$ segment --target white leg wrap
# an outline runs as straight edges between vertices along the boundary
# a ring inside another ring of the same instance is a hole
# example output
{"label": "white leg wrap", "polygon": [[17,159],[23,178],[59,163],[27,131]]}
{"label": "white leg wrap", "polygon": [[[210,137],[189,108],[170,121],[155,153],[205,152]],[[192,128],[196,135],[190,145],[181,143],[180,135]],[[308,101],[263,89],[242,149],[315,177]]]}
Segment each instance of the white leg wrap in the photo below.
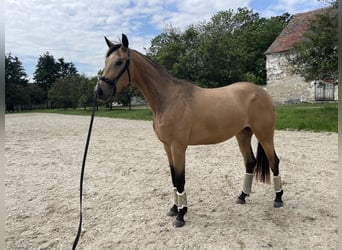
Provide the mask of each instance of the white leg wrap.
{"label": "white leg wrap", "polygon": [[275,176],[273,177],[274,187],[274,191],[276,192],[280,192],[282,189],[281,178],[280,174],[279,176]]}
{"label": "white leg wrap", "polygon": [[245,173],[243,185],[243,190],[242,190],[244,193],[249,195],[251,192],[251,188],[254,175],[251,173]]}
{"label": "white leg wrap", "polygon": [[178,206],[178,202],[177,189],[176,187],[173,187],[173,201],[174,205]]}
{"label": "white leg wrap", "polygon": [[181,208],[187,207],[187,199],[185,191],[184,191],[181,193],[177,192],[178,202],[178,209],[183,209]]}

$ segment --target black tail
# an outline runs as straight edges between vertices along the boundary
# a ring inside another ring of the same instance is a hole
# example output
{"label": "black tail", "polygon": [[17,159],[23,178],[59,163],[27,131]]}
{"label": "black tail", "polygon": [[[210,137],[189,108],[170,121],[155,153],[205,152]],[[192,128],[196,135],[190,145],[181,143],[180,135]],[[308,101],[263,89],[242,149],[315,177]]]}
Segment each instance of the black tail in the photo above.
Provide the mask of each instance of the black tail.
{"label": "black tail", "polygon": [[257,180],[263,183],[270,183],[270,172],[269,161],[262,146],[259,141],[258,145],[257,150],[256,162],[257,161],[256,165],[255,174]]}

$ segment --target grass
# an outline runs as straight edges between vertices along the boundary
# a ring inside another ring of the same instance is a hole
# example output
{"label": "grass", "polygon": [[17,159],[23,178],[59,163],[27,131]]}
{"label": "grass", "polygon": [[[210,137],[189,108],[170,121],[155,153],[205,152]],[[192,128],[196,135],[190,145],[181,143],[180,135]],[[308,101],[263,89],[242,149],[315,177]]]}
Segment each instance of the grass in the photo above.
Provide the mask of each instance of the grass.
{"label": "grass", "polygon": [[[319,132],[323,131],[330,132],[338,132],[338,103],[333,103],[329,104],[325,103],[326,104],[305,104],[291,105],[277,106],[276,129],[283,130],[302,130]],[[119,107],[112,110],[101,108],[96,112],[96,116],[101,117],[119,118],[137,120],[152,120],[152,113],[149,108],[133,107],[130,111],[126,108]],[[33,112],[44,112],[74,115],[84,115],[91,116],[91,110],[90,108],[86,110],[80,109],[72,110],[74,109],[65,110],[61,109],[49,110],[36,110]]]}
{"label": "grass", "polygon": [[276,128],[277,129],[303,130],[319,132],[321,131],[334,132],[338,132],[338,103],[333,103],[331,104],[305,104],[293,105],[279,106],[277,107]]}
{"label": "grass", "polygon": [[[112,108],[114,109],[110,110],[107,108],[102,108],[100,107],[96,112],[95,116],[100,117],[117,118],[135,120],[152,120],[152,111],[148,108],[133,108],[129,111],[128,108]],[[66,109],[68,110],[60,109],[42,109],[31,111],[28,112],[50,113],[53,113],[69,115],[80,115],[91,116],[92,110],[92,108],[88,108],[87,110],[81,109]]]}

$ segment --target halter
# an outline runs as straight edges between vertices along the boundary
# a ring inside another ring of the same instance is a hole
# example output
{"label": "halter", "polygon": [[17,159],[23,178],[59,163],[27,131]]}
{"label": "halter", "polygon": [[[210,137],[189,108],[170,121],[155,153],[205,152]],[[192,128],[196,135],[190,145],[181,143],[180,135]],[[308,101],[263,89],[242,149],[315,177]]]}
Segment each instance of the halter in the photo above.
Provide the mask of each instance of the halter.
{"label": "halter", "polygon": [[99,80],[101,80],[108,84],[115,90],[116,90],[117,81],[118,81],[125,71],[127,71],[129,80],[129,83],[131,83],[131,78],[129,69],[130,59],[130,52],[128,48],[127,47],[128,52],[127,53],[127,59],[125,65],[116,77],[112,80],[103,76],[99,77]]}

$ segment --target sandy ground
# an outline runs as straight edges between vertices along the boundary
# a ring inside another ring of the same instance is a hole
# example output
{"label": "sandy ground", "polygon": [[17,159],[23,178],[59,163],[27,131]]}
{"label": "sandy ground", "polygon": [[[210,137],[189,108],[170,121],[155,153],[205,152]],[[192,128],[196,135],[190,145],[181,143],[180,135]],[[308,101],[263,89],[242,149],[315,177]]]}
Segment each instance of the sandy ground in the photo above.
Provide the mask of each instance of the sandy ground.
{"label": "sandy ground", "polygon": [[[94,126],[85,173],[84,194],[84,229],[78,249],[261,249],[337,249],[337,232],[338,142],[336,133],[321,133],[276,131],[275,144],[279,156],[284,192],[284,208],[273,209],[273,185],[254,184],[252,194],[245,205],[235,205],[235,200],[241,189],[244,170],[241,156],[235,139],[216,145],[190,147],[187,152],[186,183],[189,211],[185,218],[187,222],[186,227],[175,229],[172,225],[173,219],[165,215],[171,205],[172,189],[167,160],[161,144],[154,134],[151,122],[121,120],[95,117]],[[6,166],[5,175],[6,207],[7,211],[6,230],[6,249],[70,249],[76,234],[79,220],[79,180],[82,158],[90,117],[43,114],[12,114],[5,117],[6,138],[5,147]]]}

